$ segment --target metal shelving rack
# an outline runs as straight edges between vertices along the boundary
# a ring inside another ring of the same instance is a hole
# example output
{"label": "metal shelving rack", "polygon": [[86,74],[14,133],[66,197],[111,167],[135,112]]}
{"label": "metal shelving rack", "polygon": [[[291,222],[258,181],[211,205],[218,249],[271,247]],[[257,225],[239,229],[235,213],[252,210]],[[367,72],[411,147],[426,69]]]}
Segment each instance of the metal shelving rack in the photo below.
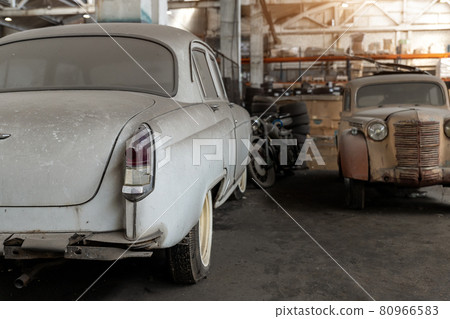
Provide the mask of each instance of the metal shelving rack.
{"label": "metal shelving rack", "polygon": [[[430,54],[376,54],[352,56],[326,56],[294,57],[272,57],[264,58],[264,64],[279,63],[281,72],[282,73],[284,63],[298,63],[299,75],[302,71],[302,62],[347,62],[347,75],[350,79],[352,61],[360,61],[359,57],[363,57],[378,60],[391,60],[395,63],[400,63],[406,60],[429,59],[435,59],[450,58],[450,53],[434,53]],[[250,64],[250,59],[248,58],[242,58],[242,64]],[[444,81],[450,81],[450,78],[443,78]],[[280,81],[285,83],[285,81]]]}

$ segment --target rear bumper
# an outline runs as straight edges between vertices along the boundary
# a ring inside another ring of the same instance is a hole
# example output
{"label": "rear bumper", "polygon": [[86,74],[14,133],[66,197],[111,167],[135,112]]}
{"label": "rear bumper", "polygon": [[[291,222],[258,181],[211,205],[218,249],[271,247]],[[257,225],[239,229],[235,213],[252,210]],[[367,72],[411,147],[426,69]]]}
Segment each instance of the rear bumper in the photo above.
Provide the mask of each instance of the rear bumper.
{"label": "rear bumper", "polygon": [[111,232],[109,233],[44,233],[22,234],[0,234],[0,255],[7,259],[14,259],[18,260],[31,259],[46,259],[59,258],[85,260],[115,260],[134,257],[150,257],[153,249],[159,248],[159,243],[162,233],[158,232],[144,239],[139,239],[135,241],[130,241],[124,238],[123,232]]}
{"label": "rear bumper", "polygon": [[430,186],[435,185],[450,185],[450,168],[446,167],[444,168],[440,167],[428,168],[411,168],[397,167],[390,169],[385,169],[381,171],[382,180],[371,180],[374,182],[379,182],[392,183],[403,186],[420,187]]}

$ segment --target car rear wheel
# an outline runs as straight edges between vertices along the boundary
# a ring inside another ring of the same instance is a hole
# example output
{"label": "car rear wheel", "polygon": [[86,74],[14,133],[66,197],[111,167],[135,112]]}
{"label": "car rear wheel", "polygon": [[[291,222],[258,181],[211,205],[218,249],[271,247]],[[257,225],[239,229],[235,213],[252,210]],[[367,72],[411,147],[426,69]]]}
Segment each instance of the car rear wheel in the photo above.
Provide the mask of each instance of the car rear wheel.
{"label": "car rear wheel", "polygon": [[193,284],[206,277],[209,271],[211,258],[211,253],[213,226],[213,209],[211,192],[209,191],[206,196],[203,205],[201,215],[199,221],[179,244],[168,249],[168,259],[170,272],[174,282],[184,284]]}
{"label": "car rear wheel", "polygon": [[239,183],[234,192],[234,195],[235,199],[239,200],[240,199],[243,197],[247,187],[247,167],[244,172],[240,178]]}
{"label": "car rear wheel", "polygon": [[348,207],[352,209],[356,209],[360,210],[365,208],[365,182],[363,181],[353,179],[349,178],[345,178],[344,181],[345,185],[346,197],[345,196],[347,208]]}

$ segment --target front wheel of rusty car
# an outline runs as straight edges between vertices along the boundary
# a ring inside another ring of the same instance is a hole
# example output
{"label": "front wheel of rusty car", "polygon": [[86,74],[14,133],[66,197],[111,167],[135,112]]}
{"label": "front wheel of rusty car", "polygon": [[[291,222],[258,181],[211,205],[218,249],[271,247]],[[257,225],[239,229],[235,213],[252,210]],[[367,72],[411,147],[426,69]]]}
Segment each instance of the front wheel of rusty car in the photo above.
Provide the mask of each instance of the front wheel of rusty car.
{"label": "front wheel of rusty car", "polygon": [[174,282],[182,284],[193,284],[206,277],[209,271],[211,258],[211,253],[213,226],[213,211],[211,190],[206,195],[203,205],[201,215],[199,221],[191,230],[180,243],[168,249],[168,255],[169,269]]}
{"label": "front wheel of rusty car", "polygon": [[360,210],[365,208],[365,182],[363,181],[353,179],[349,178],[344,178],[346,196],[345,196],[347,208],[348,207],[352,209],[356,209]]}

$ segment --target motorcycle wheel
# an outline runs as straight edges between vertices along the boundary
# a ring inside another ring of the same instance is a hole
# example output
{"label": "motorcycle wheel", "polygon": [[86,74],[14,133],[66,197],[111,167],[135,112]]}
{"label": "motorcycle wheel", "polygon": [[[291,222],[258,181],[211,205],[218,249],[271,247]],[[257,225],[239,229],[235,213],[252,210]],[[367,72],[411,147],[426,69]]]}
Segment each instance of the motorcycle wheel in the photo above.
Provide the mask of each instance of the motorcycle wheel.
{"label": "motorcycle wheel", "polygon": [[276,168],[274,163],[275,159],[273,158],[272,153],[269,152],[269,159],[267,158],[264,146],[259,150],[259,154],[263,160],[268,164],[264,165],[260,165],[252,156],[250,162],[248,166],[248,170],[250,178],[252,178],[253,182],[259,186],[264,188],[268,188],[272,187],[275,183],[276,177]]}

